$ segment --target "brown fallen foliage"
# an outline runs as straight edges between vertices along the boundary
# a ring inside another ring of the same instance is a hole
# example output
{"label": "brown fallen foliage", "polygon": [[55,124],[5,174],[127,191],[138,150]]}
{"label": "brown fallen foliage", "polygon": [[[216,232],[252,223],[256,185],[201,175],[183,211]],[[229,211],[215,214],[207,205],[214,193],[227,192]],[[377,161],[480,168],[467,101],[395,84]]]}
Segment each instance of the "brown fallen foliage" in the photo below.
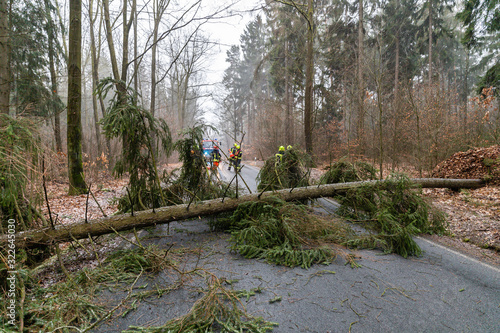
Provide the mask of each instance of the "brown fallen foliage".
{"label": "brown fallen foliage", "polygon": [[441,237],[440,241],[447,245],[455,247],[497,264],[500,263],[498,253],[500,253],[500,145],[483,148],[476,148],[463,152],[458,152],[436,166],[432,173],[432,177],[449,178],[478,178],[488,181],[488,186],[473,190],[464,190],[457,192],[444,189],[432,189],[424,190],[424,194],[430,197],[438,207],[448,214],[449,231],[452,237]]}
{"label": "brown fallen foliage", "polygon": [[441,178],[480,179],[487,180],[489,184],[496,185],[500,185],[500,145],[496,145],[485,148],[474,148],[464,152],[458,152],[454,154],[446,160],[438,164],[434,169],[432,173],[432,177]]}

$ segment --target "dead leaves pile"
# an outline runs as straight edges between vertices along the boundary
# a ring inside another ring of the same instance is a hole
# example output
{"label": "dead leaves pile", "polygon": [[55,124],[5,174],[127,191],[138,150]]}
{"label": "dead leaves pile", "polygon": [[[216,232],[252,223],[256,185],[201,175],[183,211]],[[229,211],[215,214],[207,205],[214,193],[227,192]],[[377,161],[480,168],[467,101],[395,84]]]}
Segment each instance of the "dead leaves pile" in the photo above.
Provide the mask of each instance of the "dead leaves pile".
{"label": "dead leaves pile", "polygon": [[448,159],[438,164],[434,169],[432,173],[432,177],[439,178],[478,179],[488,179],[489,184],[493,184],[500,185],[500,145],[496,145],[485,148],[476,148],[463,152],[458,152],[454,154]]}

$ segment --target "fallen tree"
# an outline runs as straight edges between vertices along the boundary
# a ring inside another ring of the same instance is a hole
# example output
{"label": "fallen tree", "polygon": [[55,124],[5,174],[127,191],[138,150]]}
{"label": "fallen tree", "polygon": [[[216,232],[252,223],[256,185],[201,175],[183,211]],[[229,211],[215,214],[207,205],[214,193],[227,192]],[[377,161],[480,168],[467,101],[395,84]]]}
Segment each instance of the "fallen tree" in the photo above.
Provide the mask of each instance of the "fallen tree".
{"label": "fallen tree", "polygon": [[[243,202],[264,200],[270,197],[278,197],[285,201],[289,201],[329,197],[366,184],[373,184],[381,181],[374,180],[313,186],[243,195],[237,199],[231,198],[207,200],[192,204],[185,204],[165,207],[152,210],[139,211],[133,214],[123,214],[67,225],[59,225],[54,228],[47,228],[16,233],[16,246],[21,247],[28,247],[41,244],[47,245],[111,233],[118,231],[130,230],[136,228],[142,228],[182,220],[221,213],[236,209]],[[468,188],[477,188],[484,185],[481,179],[452,179],[430,178],[411,179],[416,187],[429,188],[449,188],[453,189]],[[7,244],[8,237],[5,235],[0,238],[0,244]]]}

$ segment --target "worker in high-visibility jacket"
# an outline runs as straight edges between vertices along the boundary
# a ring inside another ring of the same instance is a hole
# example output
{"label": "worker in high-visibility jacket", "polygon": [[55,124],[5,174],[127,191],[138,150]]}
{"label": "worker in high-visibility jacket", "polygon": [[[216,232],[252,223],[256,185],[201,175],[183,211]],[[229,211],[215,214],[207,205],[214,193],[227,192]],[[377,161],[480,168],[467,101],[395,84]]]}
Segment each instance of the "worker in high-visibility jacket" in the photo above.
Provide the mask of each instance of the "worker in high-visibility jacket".
{"label": "worker in high-visibility jacket", "polygon": [[275,164],[275,166],[277,166],[282,162],[283,156],[285,152],[285,148],[284,146],[280,146],[277,154],[275,154],[276,159]]}
{"label": "worker in high-visibility jacket", "polygon": [[236,159],[235,157],[237,152],[237,148],[235,148],[239,145],[236,143],[234,143],[233,148],[232,146],[229,150],[229,165],[228,170],[231,170],[231,167],[234,166],[235,166],[236,169]]}
{"label": "worker in high-visibility jacket", "polygon": [[212,169],[214,169],[214,170],[218,168],[221,156],[218,146],[214,145],[211,153]]}
{"label": "worker in high-visibility jacket", "polygon": [[235,159],[235,168],[236,170],[240,170],[241,168],[241,163],[242,153],[241,148],[239,144],[237,144],[235,148],[236,148],[235,155],[234,153]]}

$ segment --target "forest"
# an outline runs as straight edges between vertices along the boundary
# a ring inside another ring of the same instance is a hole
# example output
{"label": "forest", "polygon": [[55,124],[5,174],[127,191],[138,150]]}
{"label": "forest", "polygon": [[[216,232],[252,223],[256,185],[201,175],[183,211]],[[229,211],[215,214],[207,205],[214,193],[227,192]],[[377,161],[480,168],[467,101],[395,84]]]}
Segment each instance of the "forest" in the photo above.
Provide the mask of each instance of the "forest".
{"label": "forest", "polygon": [[[68,176],[78,178],[83,170],[81,163],[116,162],[123,144],[117,137],[116,128],[106,127],[106,116],[122,103],[132,105],[167,123],[174,142],[182,130],[198,123],[210,123],[232,141],[245,134],[245,157],[265,159],[281,145],[292,145],[303,148],[318,161],[330,162],[345,155],[369,159],[381,166],[408,164],[423,172],[429,171],[452,153],[474,147],[498,144],[500,139],[498,108],[499,65],[498,60],[498,1],[314,1],[302,4],[291,1],[269,1],[256,4],[250,11],[252,15],[237,43],[226,48],[226,68],[217,83],[210,73],[210,64],[222,49],[217,36],[204,32],[205,25],[239,14],[229,1],[208,7],[201,1],[180,5],[165,0],[149,3],[96,1],[62,3],[55,1],[2,1],[1,14],[2,61],[0,65],[2,113],[29,123],[38,134],[32,136],[51,162],[59,154],[61,163],[68,163]],[[5,121],[5,136],[12,135],[12,128]],[[79,29],[71,14],[81,19]],[[162,162],[169,155],[159,151]]]}
{"label": "forest", "polygon": [[[55,232],[59,217],[51,213],[49,197],[58,190],[91,202],[95,192],[105,189],[104,182],[114,178],[126,179],[126,190],[117,200],[118,212],[132,215],[142,210],[184,204],[224,197],[238,198],[238,190],[201,176],[206,170],[193,156],[202,139],[218,139],[225,153],[236,142],[242,146],[243,160],[265,162],[283,146],[290,146],[307,167],[325,167],[344,161],[370,164],[369,177],[354,181],[381,179],[393,171],[410,170],[420,178],[431,176],[436,167],[456,153],[474,148],[500,145],[500,0],[231,0],[211,1],[129,0],[0,0],[0,236],[7,241],[15,220],[17,232],[48,228]],[[68,283],[74,281],[62,263],[60,246],[48,240],[29,248],[18,261],[33,267],[49,256],[56,256]],[[408,193],[423,208],[420,231],[443,232],[442,220],[432,227],[427,220],[431,209]],[[383,245],[404,256],[421,253],[415,247],[395,249],[380,239],[351,242],[360,245]],[[0,275],[4,279],[17,266],[2,256]],[[136,242],[141,254],[158,261],[162,255]],[[281,188],[307,186],[309,173],[303,172],[296,183]],[[89,313],[77,324],[89,328],[98,316]],[[500,165],[500,156],[485,159],[487,169]],[[241,30],[237,40],[227,45],[224,36]],[[73,321],[60,317],[55,321],[61,325]],[[34,327],[47,327],[34,321],[26,320]],[[84,229],[78,238],[85,238],[89,229]],[[176,176],[169,165],[179,166]],[[320,259],[327,254],[315,253]]]}

